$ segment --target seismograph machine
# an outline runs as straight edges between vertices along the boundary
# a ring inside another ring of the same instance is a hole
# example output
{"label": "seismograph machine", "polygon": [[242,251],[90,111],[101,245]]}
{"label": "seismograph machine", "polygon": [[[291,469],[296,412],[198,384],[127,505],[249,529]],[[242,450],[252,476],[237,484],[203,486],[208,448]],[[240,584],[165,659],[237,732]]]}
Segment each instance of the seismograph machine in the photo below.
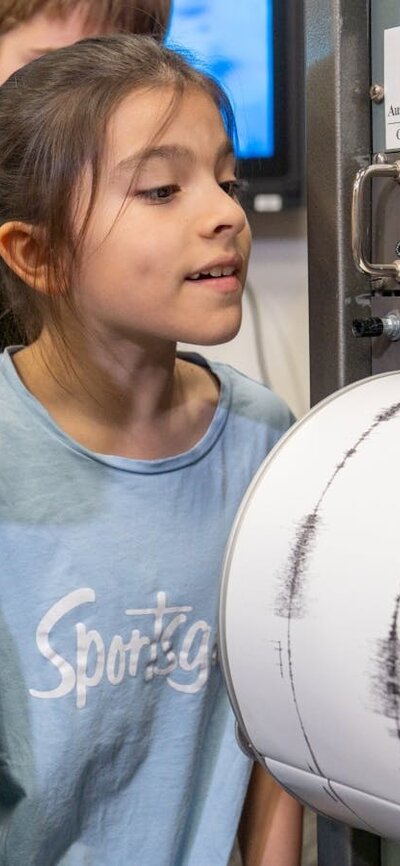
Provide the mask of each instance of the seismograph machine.
{"label": "seismograph machine", "polygon": [[400,441],[400,78],[400,3],[396,0],[305,0],[311,392],[313,408],[278,444],[256,476],[239,511],[226,554],[221,595],[221,658],[243,748],[264,764],[286,789],[318,812],[318,866],[398,866],[400,860],[400,552],[398,540]]}
{"label": "seismograph machine", "polygon": [[[228,550],[223,581],[221,651],[230,697],[236,712],[242,744],[295,796],[323,814],[365,832],[400,841],[400,553],[395,544],[398,515],[396,486],[387,484],[398,461],[400,436],[400,373],[392,372],[352,384],[317,405],[274,449],[255,479],[240,510]],[[335,847],[332,866],[345,866]],[[355,863],[380,863],[379,859],[361,859]],[[385,495],[377,496],[377,487],[385,489]],[[377,508],[380,524],[377,544]],[[365,836],[371,847],[377,843]]]}

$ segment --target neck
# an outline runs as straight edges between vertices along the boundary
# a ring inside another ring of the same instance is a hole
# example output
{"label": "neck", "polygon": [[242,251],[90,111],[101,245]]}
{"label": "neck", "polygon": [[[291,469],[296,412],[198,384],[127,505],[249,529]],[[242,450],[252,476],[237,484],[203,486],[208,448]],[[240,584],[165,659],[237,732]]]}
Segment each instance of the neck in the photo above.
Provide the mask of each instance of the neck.
{"label": "neck", "polygon": [[127,341],[111,347],[88,340],[82,348],[70,343],[64,345],[48,331],[44,330],[36,342],[16,355],[15,362],[18,372],[29,390],[43,403],[54,408],[67,404],[83,414],[99,418],[103,417],[119,424],[139,419],[153,420],[174,402],[174,383],[176,376],[176,345],[172,343],[155,346],[137,345]]}
{"label": "neck", "polygon": [[26,387],[39,401],[63,430],[90,450],[146,459],[170,456],[192,447],[205,432],[212,418],[218,398],[218,389],[213,377],[195,365],[176,359],[176,344],[137,345],[130,342],[115,344],[111,348],[88,341],[79,353],[74,345],[66,352],[62,353],[59,343],[45,330],[35,344],[17,353],[14,358],[15,367]]}

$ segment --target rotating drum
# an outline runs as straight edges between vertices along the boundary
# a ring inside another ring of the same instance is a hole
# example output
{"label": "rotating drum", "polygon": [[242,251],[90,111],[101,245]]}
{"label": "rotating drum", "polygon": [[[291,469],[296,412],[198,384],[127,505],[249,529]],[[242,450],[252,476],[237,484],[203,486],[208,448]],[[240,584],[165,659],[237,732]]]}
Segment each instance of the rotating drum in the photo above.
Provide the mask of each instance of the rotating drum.
{"label": "rotating drum", "polygon": [[334,394],[315,407],[286,434],[260,468],[243,501],[228,544],[223,571],[220,611],[220,652],[226,683],[242,736],[249,749],[287,790],[316,810],[332,818],[385,837],[400,840],[400,372],[367,378]]}

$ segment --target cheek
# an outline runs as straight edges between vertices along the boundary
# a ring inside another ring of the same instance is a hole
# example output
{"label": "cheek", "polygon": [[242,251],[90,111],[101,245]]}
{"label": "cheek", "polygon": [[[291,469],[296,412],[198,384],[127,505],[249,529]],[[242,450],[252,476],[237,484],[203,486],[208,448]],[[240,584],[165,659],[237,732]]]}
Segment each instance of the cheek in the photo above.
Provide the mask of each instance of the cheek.
{"label": "cheek", "polygon": [[99,205],[89,225],[84,243],[84,250],[81,259],[81,272],[87,281],[99,286],[111,280],[114,284],[119,283],[121,287],[140,281],[167,279],[175,274],[182,250],[179,242],[180,234],[175,224],[171,228],[163,222],[160,226],[151,213],[151,220],[146,212],[137,214],[129,206],[124,213],[120,213],[121,200],[102,201],[99,197]]}
{"label": "cheek", "polygon": [[247,258],[250,254],[250,253],[252,242],[252,235],[250,227],[246,217],[246,224],[244,229],[243,230],[243,240],[244,248],[246,249],[247,253]]}
{"label": "cheek", "polygon": [[240,250],[243,256],[244,264],[244,272],[246,276],[247,272],[250,254],[251,251],[252,237],[250,228],[246,220],[246,226],[240,236],[239,242]]}
{"label": "cheek", "polygon": [[142,279],[151,278],[156,280],[160,278],[167,279],[176,272],[178,262],[179,251],[174,243],[175,238],[171,236],[161,228],[160,231],[154,231],[153,225],[147,229],[145,225],[137,225],[131,229],[122,232],[115,244],[111,244],[109,253],[113,258],[119,273],[133,274]]}
{"label": "cheek", "polygon": [[130,296],[131,291],[141,287],[144,291],[144,300],[153,296],[154,293],[159,294],[160,284],[164,283],[172,269],[166,258],[167,254],[159,238],[152,239],[146,232],[135,230],[131,232],[120,232],[116,229],[96,247],[92,245],[83,258],[81,270],[81,286],[90,294],[94,293],[97,297],[107,295],[111,287],[120,293],[119,297]]}

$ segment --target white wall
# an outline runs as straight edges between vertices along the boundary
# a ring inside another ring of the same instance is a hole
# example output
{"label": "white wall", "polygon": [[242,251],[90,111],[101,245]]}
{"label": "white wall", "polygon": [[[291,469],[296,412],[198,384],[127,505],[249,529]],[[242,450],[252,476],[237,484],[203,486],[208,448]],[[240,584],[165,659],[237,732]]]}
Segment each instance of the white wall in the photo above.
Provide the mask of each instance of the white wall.
{"label": "white wall", "polygon": [[[259,314],[259,327],[268,375],[268,384],[287,401],[298,418],[309,408],[309,369],[306,217],[304,207],[284,212],[252,218],[253,248],[248,277],[255,296]],[[245,294],[243,322],[239,335],[229,344],[198,349],[210,359],[226,361],[255,379],[264,380],[257,354],[254,327],[254,313],[249,299]]]}

